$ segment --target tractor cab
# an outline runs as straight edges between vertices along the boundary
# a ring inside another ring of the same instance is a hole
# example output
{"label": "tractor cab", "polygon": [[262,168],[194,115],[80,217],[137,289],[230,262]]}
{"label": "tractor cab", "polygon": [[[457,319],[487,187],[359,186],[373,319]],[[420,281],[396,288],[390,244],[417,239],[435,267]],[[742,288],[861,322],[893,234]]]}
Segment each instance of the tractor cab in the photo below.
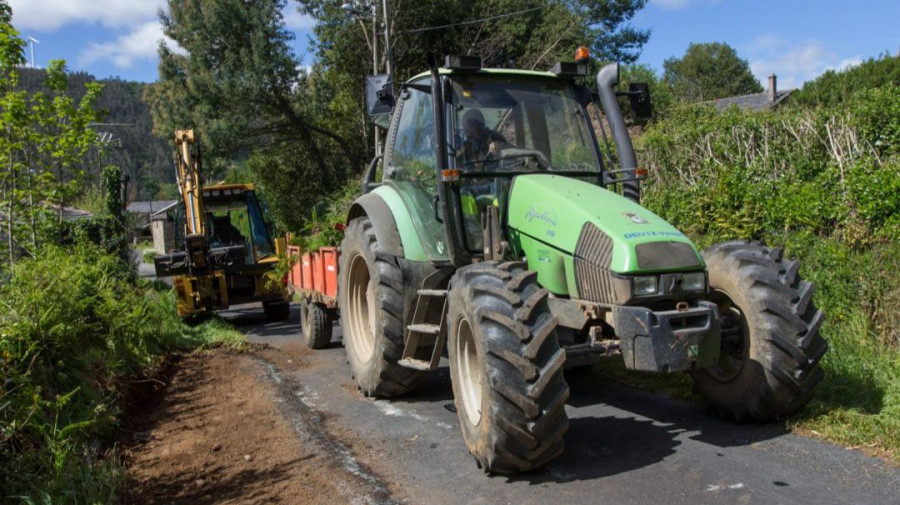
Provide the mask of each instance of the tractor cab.
{"label": "tractor cab", "polygon": [[395,116],[389,131],[390,141],[385,150],[383,183],[396,188],[413,215],[423,217],[414,221],[419,234],[425,237],[426,253],[431,260],[448,260],[449,255],[439,203],[438,180],[450,178],[459,180],[454,208],[458,209],[460,247],[470,254],[481,255],[484,249],[481,216],[488,206],[497,207],[499,223],[504,223],[508,194],[514,177],[527,174],[554,174],[580,178],[597,183],[602,182],[602,163],[582,92],[572,79],[548,72],[527,72],[480,69],[450,68],[440,70],[445,92],[444,136],[446,168],[442,178],[438,170],[431,77],[428,73],[417,76],[401,87],[396,102]]}

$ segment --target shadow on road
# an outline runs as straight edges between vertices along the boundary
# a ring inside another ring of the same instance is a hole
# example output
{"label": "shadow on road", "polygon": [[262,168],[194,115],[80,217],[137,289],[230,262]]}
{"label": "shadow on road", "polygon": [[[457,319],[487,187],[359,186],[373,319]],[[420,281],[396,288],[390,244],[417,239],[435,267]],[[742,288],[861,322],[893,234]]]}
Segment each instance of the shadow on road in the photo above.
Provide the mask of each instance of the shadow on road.
{"label": "shadow on road", "polygon": [[[570,405],[577,408],[570,412],[570,427],[565,437],[567,450],[545,469],[511,478],[512,481],[525,481],[535,484],[547,482],[566,482],[597,479],[639,469],[659,462],[676,452],[676,448],[682,443],[678,438],[683,436],[720,448],[743,446],[785,435],[788,431],[778,424],[736,424],[709,417],[702,405],[685,402],[649,392],[606,381],[595,375],[581,373],[567,376],[571,391]],[[591,406],[604,405],[620,410],[622,415],[590,416]]]}

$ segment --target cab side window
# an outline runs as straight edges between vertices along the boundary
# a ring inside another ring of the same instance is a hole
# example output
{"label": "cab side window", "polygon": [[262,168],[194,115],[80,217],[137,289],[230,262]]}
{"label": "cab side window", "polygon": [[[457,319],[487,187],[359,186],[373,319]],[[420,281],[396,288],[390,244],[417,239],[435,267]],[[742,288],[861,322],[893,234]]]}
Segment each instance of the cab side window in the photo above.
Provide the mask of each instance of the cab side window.
{"label": "cab side window", "polygon": [[403,93],[408,95],[404,100],[395,138],[393,151],[390,162],[391,166],[394,171],[393,178],[403,180],[435,181],[436,175],[436,161],[434,149],[434,130],[431,97],[426,93],[411,88],[407,88]]}

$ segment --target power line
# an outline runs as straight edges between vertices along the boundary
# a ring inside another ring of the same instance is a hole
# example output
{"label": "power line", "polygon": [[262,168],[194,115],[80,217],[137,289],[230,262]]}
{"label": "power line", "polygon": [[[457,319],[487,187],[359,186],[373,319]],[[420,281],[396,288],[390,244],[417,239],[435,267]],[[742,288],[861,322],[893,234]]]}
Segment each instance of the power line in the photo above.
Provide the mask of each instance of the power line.
{"label": "power line", "polygon": [[416,29],[406,30],[398,33],[415,33],[435,30],[458,26],[473,24],[498,19],[515,16],[543,9],[546,6],[539,6],[510,13],[497,15],[469,21]]}

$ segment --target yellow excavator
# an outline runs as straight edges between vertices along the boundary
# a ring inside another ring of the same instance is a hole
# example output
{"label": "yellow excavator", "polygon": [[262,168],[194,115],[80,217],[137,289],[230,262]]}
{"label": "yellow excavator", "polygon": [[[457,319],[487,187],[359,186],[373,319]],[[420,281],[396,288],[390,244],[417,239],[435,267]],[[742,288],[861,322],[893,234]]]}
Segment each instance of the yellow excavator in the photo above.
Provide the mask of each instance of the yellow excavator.
{"label": "yellow excavator", "polygon": [[285,320],[289,313],[288,295],[283,281],[272,282],[270,275],[285,249],[285,238],[272,238],[270,222],[266,218],[252,184],[222,184],[200,186],[201,155],[193,130],[178,130],[175,134],[175,164],[178,188],[182,199],[176,214],[176,243],[182,245],[183,249],[156,256],[154,262],[157,277],[173,277],[178,315],[184,319],[190,319],[240,304],[261,302],[266,315],[271,320]]}

